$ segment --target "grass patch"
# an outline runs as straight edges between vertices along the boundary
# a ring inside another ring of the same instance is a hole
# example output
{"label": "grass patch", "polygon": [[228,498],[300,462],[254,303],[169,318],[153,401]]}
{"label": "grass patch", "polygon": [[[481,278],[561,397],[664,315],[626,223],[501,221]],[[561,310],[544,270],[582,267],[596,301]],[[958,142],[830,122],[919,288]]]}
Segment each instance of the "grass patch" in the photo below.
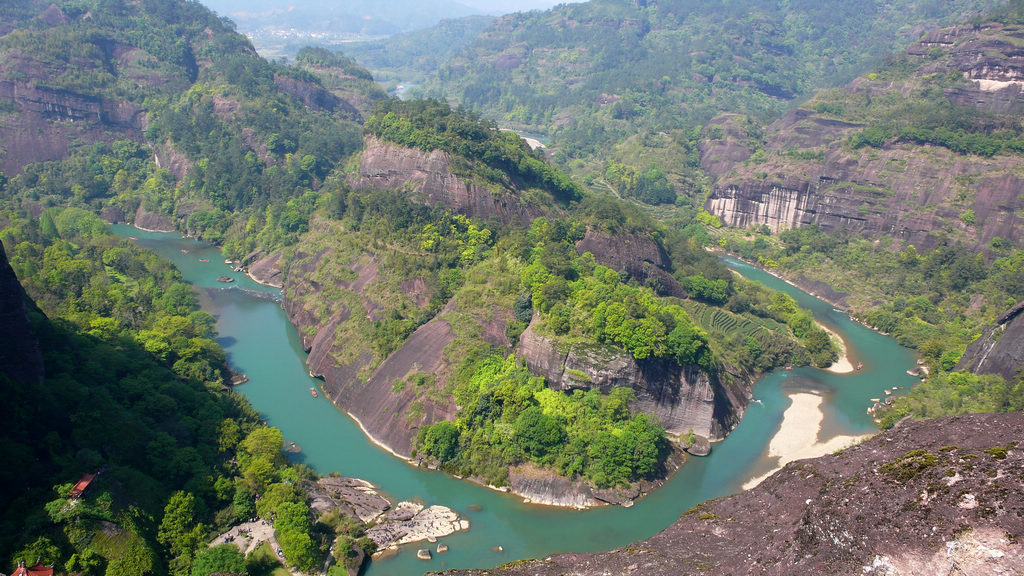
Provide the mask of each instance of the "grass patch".
{"label": "grass patch", "polygon": [[894,462],[885,465],[880,468],[881,472],[890,476],[901,482],[904,482],[913,478],[924,472],[928,468],[935,466],[938,462],[938,457],[924,450],[914,450],[909,452],[902,458]]}
{"label": "grass patch", "polygon": [[283,566],[268,543],[265,542],[246,557],[246,567],[250,576],[291,576],[289,571]]}

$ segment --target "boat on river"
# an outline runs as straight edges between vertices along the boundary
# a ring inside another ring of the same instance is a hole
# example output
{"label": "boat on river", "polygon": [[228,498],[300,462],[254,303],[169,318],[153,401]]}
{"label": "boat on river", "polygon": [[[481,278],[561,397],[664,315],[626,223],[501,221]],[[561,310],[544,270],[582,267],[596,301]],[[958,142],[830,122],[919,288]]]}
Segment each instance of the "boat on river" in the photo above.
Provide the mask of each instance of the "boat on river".
{"label": "boat on river", "polygon": [[314,387],[310,387],[310,392],[313,398],[318,398],[318,394]]}

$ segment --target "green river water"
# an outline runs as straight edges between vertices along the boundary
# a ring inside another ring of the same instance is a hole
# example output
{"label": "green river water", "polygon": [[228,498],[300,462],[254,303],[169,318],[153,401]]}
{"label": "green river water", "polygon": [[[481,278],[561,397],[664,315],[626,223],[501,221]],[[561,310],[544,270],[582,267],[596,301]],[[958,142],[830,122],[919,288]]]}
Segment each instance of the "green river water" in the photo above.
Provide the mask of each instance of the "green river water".
{"label": "green river water", "polygon": [[[370,564],[368,576],[411,575],[444,568],[492,567],[501,563],[560,552],[589,552],[613,548],[652,536],[674,522],[691,507],[706,500],[738,492],[744,482],[773,468],[773,461],[766,456],[768,443],[779,427],[791,392],[810,391],[823,395],[825,418],[820,440],[842,434],[862,434],[877,429],[865,411],[873,397],[882,397],[886,388],[911,385],[915,379],[905,373],[916,362],[912,352],[850,320],[846,314],[764,272],[739,261],[727,259],[728,265],[751,279],[791,294],[821,322],[844,337],[852,363],[863,362],[864,369],[843,376],[807,367],[775,372],[760,378],[754,389],[755,397],[741,423],[724,441],[714,444],[710,457],[692,459],[662,488],[629,508],[607,507],[583,511],[524,504],[517,498],[436,472],[416,468],[373,445],[349,417],[323,398],[313,399],[308,389],[320,383],[308,375],[300,339],[280,306],[280,291],[257,284],[244,274],[230,271],[217,249],[174,234],[150,233],[126,226],[115,226],[115,231],[171,259],[199,292],[202,307],[216,317],[219,339],[233,368],[246,374],[251,381],[237,388],[272,426],[282,429],[285,440],[298,443],[302,452],[292,457],[323,474],[333,472],[369,480],[393,500],[415,499],[452,508],[469,520],[471,529],[443,538],[450,551],[425,562],[416,558],[416,544]],[[236,280],[228,285],[215,280],[223,274]]]}

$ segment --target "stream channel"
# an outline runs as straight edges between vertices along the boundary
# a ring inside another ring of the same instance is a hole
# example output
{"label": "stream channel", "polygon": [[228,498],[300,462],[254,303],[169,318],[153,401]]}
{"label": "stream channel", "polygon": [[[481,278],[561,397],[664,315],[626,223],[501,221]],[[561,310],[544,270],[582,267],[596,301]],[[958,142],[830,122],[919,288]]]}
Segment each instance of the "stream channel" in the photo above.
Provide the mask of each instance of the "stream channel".
{"label": "stream channel", "polygon": [[[652,536],[678,519],[683,513],[703,501],[739,492],[746,481],[772,470],[775,462],[766,449],[780,426],[792,393],[809,392],[822,396],[824,419],[818,440],[877,431],[866,411],[871,398],[883,397],[887,388],[912,385],[915,379],[905,372],[916,364],[913,352],[853,321],[842,311],[748,264],[727,258],[725,263],[748,278],[789,294],[826,326],[844,338],[851,363],[863,362],[864,369],[847,374],[834,374],[811,367],[768,373],[755,384],[753,400],[739,425],[725,440],[714,444],[710,457],[692,459],[662,488],[635,503],[632,508],[606,507],[582,511],[524,504],[520,499],[433,471],[417,468],[387,453],[370,442],[351,418],[322,397],[313,399],[308,389],[320,383],[309,375],[299,337],[280,306],[281,291],[257,284],[242,272],[231,272],[217,248],[174,234],[147,232],[119,224],[113,230],[170,259],[199,293],[202,308],[217,318],[218,341],[226,350],[231,367],[249,376],[249,382],[237,388],[269,424],[282,430],[285,441],[298,443],[302,452],[289,456],[325,475],[332,472],[368,480],[393,501],[414,499],[451,508],[470,521],[470,529],[441,539],[450,549],[426,562],[416,558],[417,547],[434,547],[426,543],[403,547],[397,554],[374,561],[366,572],[367,576],[410,575],[445,568],[484,568],[524,558],[537,558],[560,552],[594,552],[621,546]],[[235,279],[231,285],[217,282],[222,274]]]}

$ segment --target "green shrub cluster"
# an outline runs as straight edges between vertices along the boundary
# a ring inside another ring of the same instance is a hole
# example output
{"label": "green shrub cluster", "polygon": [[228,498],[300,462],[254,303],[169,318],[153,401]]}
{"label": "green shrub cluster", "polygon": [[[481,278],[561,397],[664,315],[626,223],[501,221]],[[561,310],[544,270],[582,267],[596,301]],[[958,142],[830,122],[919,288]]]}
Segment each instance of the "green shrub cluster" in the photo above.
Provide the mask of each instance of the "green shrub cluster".
{"label": "green shrub cluster", "polygon": [[890,428],[907,415],[916,418],[932,418],[982,412],[1007,412],[1024,410],[1024,379],[1019,377],[1010,382],[997,375],[977,375],[963,371],[941,373],[931,377],[916,386],[907,394],[896,398],[893,403],[876,414],[882,428]]}
{"label": "green shrub cluster", "polygon": [[[308,569],[318,562],[324,538],[312,529],[305,493],[299,487],[299,471],[289,466],[282,454],[281,432],[260,425],[256,416],[241,397],[225,389],[226,355],[214,339],[214,317],[197,310],[195,295],[169,262],[107,233],[106,225],[86,210],[49,208],[37,219],[7,208],[0,213],[0,236],[7,245],[11,266],[42,311],[33,307],[33,322],[45,362],[45,382],[14,383],[2,375],[0,387],[10,403],[2,441],[20,460],[38,462],[30,475],[13,468],[0,479],[9,488],[0,503],[7,512],[0,528],[0,557],[34,560],[37,553],[71,572],[136,575],[201,573],[209,562],[220,566],[226,559],[200,554],[211,532],[262,512],[287,518],[274,523],[290,561]],[[73,506],[68,503],[71,482],[83,473],[102,471],[88,492]],[[281,486],[286,486],[291,515],[282,515],[272,503]],[[56,499],[46,496],[56,484]],[[122,544],[106,545],[111,537]]]}
{"label": "green shrub cluster", "polygon": [[582,477],[600,488],[619,486],[657,474],[669,452],[668,443],[661,428],[644,415],[631,415],[627,407],[634,397],[632,389],[619,388],[606,395],[594,390],[566,394],[546,388],[543,378],[533,376],[513,355],[506,358],[493,354],[476,360],[471,376],[456,386],[455,397],[460,409],[454,422],[443,421],[421,429],[416,444],[419,455],[434,458],[444,470],[459,474],[478,476],[495,485],[508,484],[508,466],[528,462],[550,468],[567,477]]}
{"label": "green shrub cluster", "polygon": [[643,203],[655,205],[660,204],[671,204],[675,203],[677,196],[665,173],[653,164],[645,171],[617,162],[610,162],[605,171],[604,176],[609,185],[613,187],[620,195],[636,199]]}

